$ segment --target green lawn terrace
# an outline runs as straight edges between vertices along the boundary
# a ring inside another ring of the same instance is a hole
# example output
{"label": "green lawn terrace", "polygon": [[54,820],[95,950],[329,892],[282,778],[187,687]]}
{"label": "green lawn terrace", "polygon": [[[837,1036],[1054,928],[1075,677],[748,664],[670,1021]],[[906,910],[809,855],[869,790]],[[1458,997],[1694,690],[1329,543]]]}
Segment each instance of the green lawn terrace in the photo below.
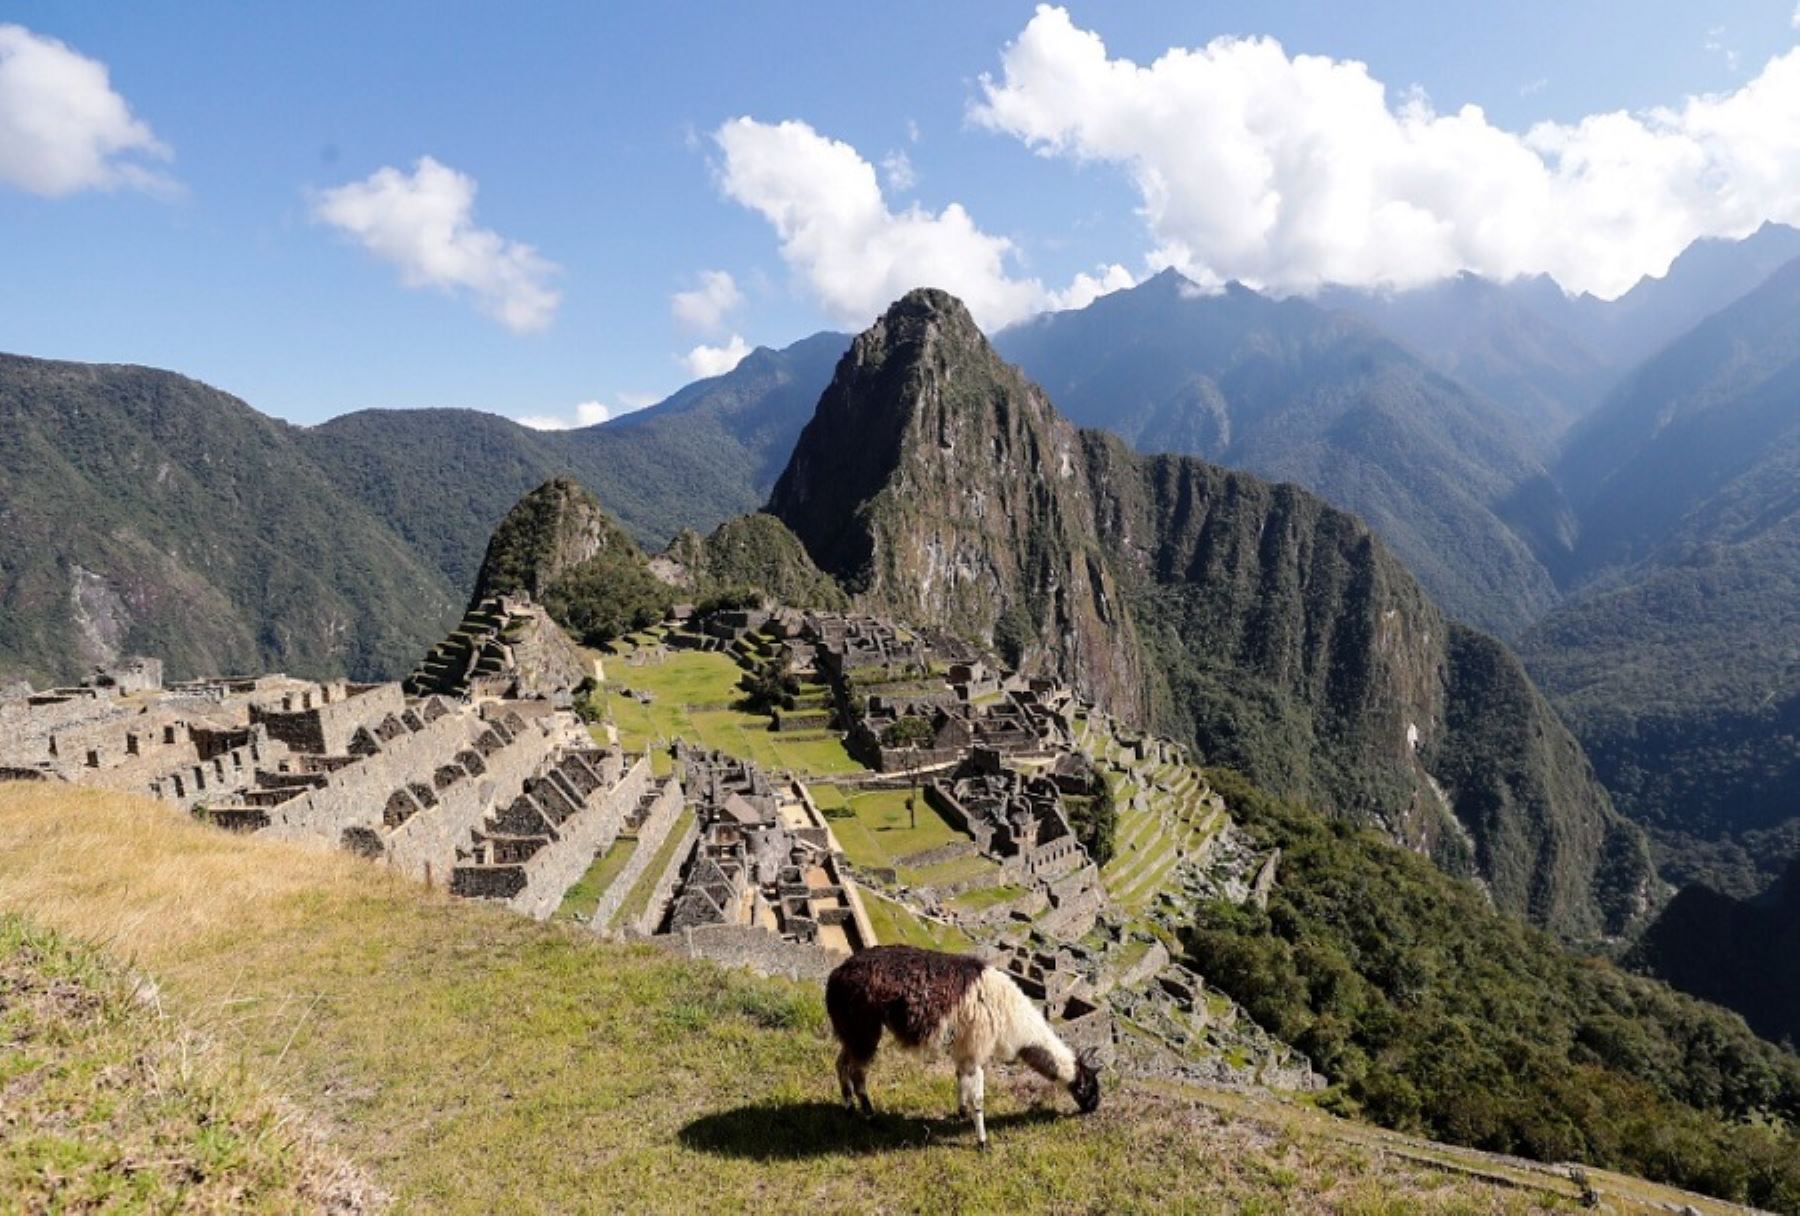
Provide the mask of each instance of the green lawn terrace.
{"label": "green lawn terrace", "polygon": [[775,732],[771,714],[741,708],[746,667],[728,651],[667,648],[648,635],[635,635],[642,644],[616,652],[606,659],[606,679],[594,697],[595,712],[616,727],[621,745],[630,750],[651,750],[666,765],[668,750],[676,738],[752,761],[773,772],[787,772],[804,779],[850,775],[863,771],[863,766],[848,753],[840,737],[827,729]]}
{"label": "green lawn terrace", "polygon": [[1132,917],[1139,917],[1180,886],[1182,867],[1205,864],[1216,837],[1230,822],[1222,800],[1208,786],[1196,765],[1176,748],[1155,740],[1145,741],[1127,735],[1105,715],[1090,711],[1075,716],[1076,743],[1093,761],[1112,792],[1116,813],[1113,854],[1101,872],[1113,904]]}

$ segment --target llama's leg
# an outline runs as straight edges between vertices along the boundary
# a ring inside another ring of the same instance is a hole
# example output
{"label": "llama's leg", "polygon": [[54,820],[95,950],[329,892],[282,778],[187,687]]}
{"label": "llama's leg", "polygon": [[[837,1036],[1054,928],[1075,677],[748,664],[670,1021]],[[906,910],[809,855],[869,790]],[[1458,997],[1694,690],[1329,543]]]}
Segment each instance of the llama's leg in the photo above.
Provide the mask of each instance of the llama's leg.
{"label": "llama's leg", "polygon": [[959,1065],[958,1078],[959,1107],[962,1114],[972,1114],[978,1146],[983,1148],[987,1147],[984,1116],[984,1071],[977,1063]]}
{"label": "llama's leg", "polygon": [[856,1069],[853,1057],[848,1047],[844,1047],[840,1050],[836,1067],[842,1098],[847,1109],[854,1111],[856,1092]]}
{"label": "llama's leg", "polygon": [[866,1117],[872,1116],[873,1112],[867,1089],[867,1073],[870,1060],[857,1055],[850,1047],[846,1046],[840,1051],[837,1068],[841,1092],[846,1109],[854,1113],[860,1104],[861,1113]]}
{"label": "llama's leg", "polygon": [[867,1074],[870,1060],[865,1059],[855,1061],[853,1065],[853,1085],[856,1097],[860,1105],[861,1114],[866,1118],[872,1117],[874,1113],[867,1087]]}
{"label": "llama's leg", "polygon": [[854,1112],[859,1104],[863,1115],[870,1117],[873,1113],[867,1090],[867,1070],[878,1049],[883,1033],[882,1025],[877,1017],[847,1018],[838,1019],[834,1013],[834,1028],[842,1045],[837,1064],[837,1072],[845,1107]]}

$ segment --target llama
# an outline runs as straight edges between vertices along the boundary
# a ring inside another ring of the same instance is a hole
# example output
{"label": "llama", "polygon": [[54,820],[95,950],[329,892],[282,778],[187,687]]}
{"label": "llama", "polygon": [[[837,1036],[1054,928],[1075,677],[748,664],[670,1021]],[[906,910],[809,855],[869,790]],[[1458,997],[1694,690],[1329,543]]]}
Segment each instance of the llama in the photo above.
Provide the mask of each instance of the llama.
{"label": "llama", "polygon": [[866,1071],[879,1046],[884,1025],[904,1047],[946,1046],[958,1072],[958,1113],[972,1116],[979,1147],[987,1148],[984,1114],[984,1067],[991,1061],[1021,1061],[1046,1078],[1066,1086],[1082,1113],[1092,1112],[1100,1103],[1100,1087],[1091,1056],[1075,1054],[1053,1031],[1041,1013],[1009,977],[972,956],[931,951],[903,945],[875,946],[854,955],[832,971],[826,986],[826,1007],[841,1048],[836,1068],[846,1108],[873,1115],[866,1084]]}

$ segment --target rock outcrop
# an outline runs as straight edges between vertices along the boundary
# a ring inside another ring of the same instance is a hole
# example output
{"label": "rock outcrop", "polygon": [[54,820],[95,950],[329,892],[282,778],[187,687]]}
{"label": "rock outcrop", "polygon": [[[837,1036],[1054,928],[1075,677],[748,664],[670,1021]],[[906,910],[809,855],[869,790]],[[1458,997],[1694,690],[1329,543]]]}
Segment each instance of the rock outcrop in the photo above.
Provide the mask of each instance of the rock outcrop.
{"label": "rock outcrop", "polygon": [[1082,437],[1018,371],[997,358],[962,304],[942,292],[920,289],[898,302],[846,353],[772,494],[768,510],[792,528],[820,567],[897,619],[929,623],[983,641],[1025,674],[1057,672],[1098,701],[1133,719],[1146,717],[1145,679],[1133,624],[1093,529],[1095,510],[1085,473]]}

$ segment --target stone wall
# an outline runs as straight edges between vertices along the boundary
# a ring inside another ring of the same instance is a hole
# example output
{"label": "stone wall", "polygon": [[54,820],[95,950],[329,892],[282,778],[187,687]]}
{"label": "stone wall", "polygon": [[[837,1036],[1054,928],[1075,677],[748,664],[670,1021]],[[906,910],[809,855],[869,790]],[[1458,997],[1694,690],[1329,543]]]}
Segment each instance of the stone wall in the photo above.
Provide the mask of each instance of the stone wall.
{"label": "stone wall", "polygon": [[707,925],[659,936],[653,939],[658,945],[691,958],[705,958],[726,966],[743,967],[771,976],[786,976],[793,979],[823,981],[846,956],[818,946],[788,941],[757,927],[733,925]]}
{"label": "stone wall", "polygon": [[[652,809],[637,831],[637,844],[632,856],[602,894],[590,920],[590,927],[597,932],[604,932],[619,910],[630,891],[652,862],[684,805],[684,795],[679,782],[671,777],[665,778]],[[686,852],[678,850],[678,854],[684,857]]]}
{"label": "stone wall", "polygon": [[[372,829],[385,841],[387,860],[397,869],[428,881],[447,882],[457,852],[496,801],[511,799],[549,754],[559,736],[549,725],[527,724],[515,735],[505,739],[472,711],[454,710],[420,722],[419,730],[406,730],[381,744],[381,750],[333,770],[324,784],[266,809],[266,834],[285,839],[318,841],[339,846],[350,829]],[[414,787],[409,815],[396,825],[386,821],[391,798]],[[471,751],[480,756],[482,773],[470,774],[455,758]]]}
{"label": "stone wall", "polygon": [[250,720],[266,724],[270,737],[282,742],[296,751],[320,754],[341,754],[349,751],[352,738],[359,727],[372,727],[390,716],[397,717],[405,711],[405,699],[399,684],[392,683],[369,686],[344,685],[323,687],[318,694],[302,693],[282,699],[281,707],[252,706]]}
{"label": "stone wall", "polygon": [[[659,927],[700,836],[700,825],[697,816],[689,825],[675,848],[663,873],[659,878],[644,909],[634,924],[626,927],[646,936],[654,934]],[[644,851],[644,845],[640,843],[638,853]]]}
{"label": "stone wall", "polygon": [[[429,781],[438,764],[429,759],[409,773],[403,762],[384,775],[387,781],[370,792],[375,826],[385,831],[387,861],[401,871],[434,883],[449,883],[459,850],[467,845],[494,806],[510,803],[552,754],[558,737],[549,724],[524,723],[518,733],[481,758],[484,771],[431,791],[437,804],[420,810],[391,831],[386,830],[383,817],[388,798],[410,782]],[[475,749],[489,725],[470,712],[454,712],[427,724],[426,731],[443,728],[442,737],[457,742],[437,755],[440,762],[464,750]]]}
{"label": "stone wall", "polygon": [[508,901],[509,908],[542,921],[558,908],[565,893],[583,876],[597,855],[612,845],[624,825],[625,818],[648,787],[651,777],[651,760],[647,754],[639,757],[610,790],[594,791],[585,807],[561,825],[557,839],[534,854],[526,865],[527,887]]}

